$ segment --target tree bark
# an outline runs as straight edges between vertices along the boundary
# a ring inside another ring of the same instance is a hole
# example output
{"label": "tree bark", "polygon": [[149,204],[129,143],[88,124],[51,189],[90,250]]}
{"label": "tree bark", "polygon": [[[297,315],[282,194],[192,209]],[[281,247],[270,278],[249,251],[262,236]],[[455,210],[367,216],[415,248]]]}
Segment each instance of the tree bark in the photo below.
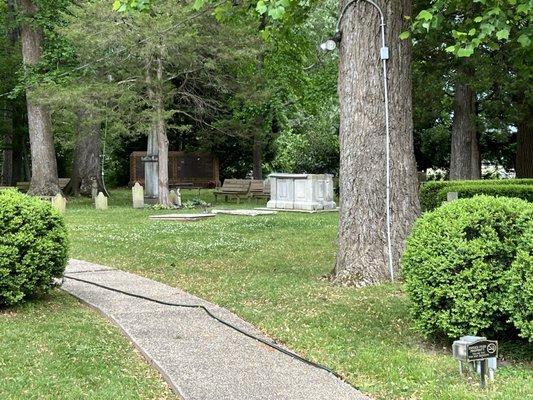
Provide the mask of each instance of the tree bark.
{"label": "tree bark", "polygon": [[168,157],[169,143],[166,131],[166,127],[164,113],[164,84],[163,79],[164,73],[163,58],[163,48],[159,48],[159,53],[155,59],[155,83],[152,77],[152,62],[148,61],[146,69],[146,78],[148,97],[152,103],[153,111],[152,122],[148,140],[148,144],[147,155],[157,155],[158,163],[150,162],[145,163],[145,192],[148,197],[157,198],[160,205],[167,206],[172,205],[169,199],[169,190]]}
{"label": "tree bark", "polygon": [[[32,89],[27,87],[26,91],[29,131],[32,163],[31,168],[32,173],[29,193],[34,195],[51,196],[61,192],[58,181],[57,164],[53,140],[50,111],[47,107],[36,103],[32,96]],[[21,30],[23,62],[28,67],[34,66],[40,62],[43,52],[43,31],[26,20],[22,24]],[[20,0],[21,9],[24,15],[29,18],[35,15],[38,10],[31,0]]]}
{"label": "tree bark", "polygon": [[100,121],[94,119],[94,115],[85,110],[80,110],[77,114],[78,119],[77,124],[77,134],[72,167],[71,179],[64,191],[67,195],[77,196],[81,195],[86,196],[92,196],[92,186],[94,180],[97,184],[98,192],[102,192],[107,195],[106,190],[102,181],[100,156],[101,152],[101,126]]}
{"label": "tree bark", "polygon": [[[340,211],[339,244],[334,279],[335,283],[361,285],[375,284],[390,280],[386,234],[386,168],[383,73],[380,55],[380,19],[377,10],[366,2],[358,2],[347,13],[342,24],[343,36],[340,48],[340,67],[338,88],[340,100]],[[411,50],[408,41],[399,41],[399,34],[407,28],[404,17],[411,14],[410,0],[388,0],[383,2],[387,21],[387,42],[390,50],[389,71],[390,128],[391,138],[391,201],[393,265],[397,277],[400,256],[403,251],[405,240],[420,209],[417,190],[417,174],[414,154],[411,93]],[[343,0],[342,7],[349,0]]]}
{"label": "tree bark", "polygon": [[165,120],[164,115],[164,97],[163,78],[164,70],[162,56],[163,58],[163,50],[161,47],[160,52],[156,60],[157,67],[156,72],[157,82],[155,94],[156,119],[154,123],[159,151],[158,176],[158,203],[168,207],[172,205],[169,199],[169,184],[168,161],[169,142],[167,137]]}
{"label": "tree bark", "polygon": [[2,167],[0,185],[7,186],[15,185],[13,173],[14,172],[13,153],[14,139],[13,114],[11,109],[6,109],[3,114],[4,124],[4,129],[5,129],[2,142],[3,146],[2,157]]}
{"label": "tree bark", "polygon": [[[524,111],[521,119],[517,125],[517,144],[516,167],[516,178],[533,178],[533,127],[531,121],[531,117],[533,114],[533,106],[529,103],[524,105]],[[524,101],[527,101],[524,96],[523,95]]]}
{"label": "tree bark", "polygon": [[481,179],[481,160],[479,146],[479,140],[475,122],[476,113],[475,98],[475,93],[469,85],[457,82],[455,86],[454,105],[454,113],[452,127],[452,137],[450,171],[450,180],[460,180]]}
{"label": "tree bark", "polygon": [[262,142],[258,133],[255,133],[253,140],[253,179],[259,180],[263,180],[262,169]]}
{"label": "tree bark", "polygon": [[[2,167],[0,183],[2,185],[10,186],[15,185],[18,175],[15,170],[15,153],[14,148],[15,144],[14,129],[14,107],[13,102],[9,100],[5,102],[4,119],[4,124],[5,128],[3,140],[4,150],[3,148],[2,163]],[[18,30],[14,28],[15,16],[15,0],[7,0],[7,12],[6,21],[10,26],[7,32],[7,56],[13,56],[15,46],[18,39]]]}

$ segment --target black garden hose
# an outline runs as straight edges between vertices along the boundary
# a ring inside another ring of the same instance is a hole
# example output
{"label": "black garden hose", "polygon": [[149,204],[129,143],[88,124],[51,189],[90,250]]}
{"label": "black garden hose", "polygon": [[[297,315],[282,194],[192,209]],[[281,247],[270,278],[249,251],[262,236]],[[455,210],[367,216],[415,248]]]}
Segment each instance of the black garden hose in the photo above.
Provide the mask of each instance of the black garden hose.
{"label": "black garden hose", "polygon": [[[196,309],[202,309],[208,316],[222,324],[250,338],[268,346],[280,352],[304,363],[313,367],[326,371],[354,388],[354,389],[359,390],[358,388],[348,382],[341,376],[327,367],[304,358],[286,349],[259,337],[255,336],[216,316],[203,305],[194,305],[166,302],[141,295],[128,292],[89,281],[71,276],[65,274],[65,278],[92,285],[97,287],[128,296],[167,306],[174,307]],[[108,270],[100,270],[103,271],[110,271]]]}

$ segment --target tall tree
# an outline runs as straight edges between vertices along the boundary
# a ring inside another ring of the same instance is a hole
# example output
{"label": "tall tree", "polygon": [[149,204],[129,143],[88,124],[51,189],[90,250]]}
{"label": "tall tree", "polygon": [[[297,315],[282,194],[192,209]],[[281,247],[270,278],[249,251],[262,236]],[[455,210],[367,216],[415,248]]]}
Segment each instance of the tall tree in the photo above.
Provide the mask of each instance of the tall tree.
{"label": "tall tree", "polygon": [[459,180],[480,179],[481,175],[481,161],[479,145],[479,138],[476,126],[476,94],[470,85],[458,81],[455,86],[451,149],[450,176],[450,180]]}
{"label": "tall tree", "polygon": [[[502,86],[515,92],[523,92],[523,88],[531,85],[529,68],[523,68],[524,58],[530,58],[531,34],[533,15],[533,3],[529,0],[516,0],[510,1],[486,0],[474,2],[467,0],[445,0],[437,1],[417,0],[416,4],[418,13],[413,23],[414,31],[422,35],[417,38],[417,42],[432,42],[435,49],[455,55],[459,59],[468,60],[459,64],[456,71],[454,120],[452,132],[451,179],[479,179],[479,132],[474,133],[477,125],[473,122],[474,116],[478,117],[476,100],[481,97],[501,100],[506,94]],[[485,93],[476,92],[474,88],[479,83],[479,77],[472,72],[476,64],[484,69],[488,66],[479,63],[483,58],[496,59],[503,51],[506,55],[504,73],[495,74],[487,79],[492,82],[485,89]],[[530,101],[527,97],[531,93],[526,90],[526,101],[517,101],[504,112],[508,115],[513,114],[513,108],[524,108],[517,114],[528,115],[527,105]],[[526,137],[522,134],[517,143],[517,152],[524,155],[529,153]],[[517,169],[522,169],[518,165],[523,162],[528,163],[527,157],[519,156],[517,160]],[[520,84],[503,84],[509,77]],[[408,37],[408,32],[404,32],[401,37]],[[515,123],[517,128],[521,124],[521,120]],[[465,69],[466,62],[470,66]],[[519,94],[518,98],[525,100]]]}
{"label": "tall tree", "polygon": [[533,105],[529,99],[528,104],[524,94],[522,98],[524,102],[521,115],[517,125],[517,145],[516,168],[516,174],[517,178],[533,178],[533,126],[532,122],[533,110]]}
{"label": "tall tree", "polygon": [[92,195],[93,181],[96,185],[97,191],[107,193],[102,181],[101,168],[101,121],[88,109],[83,108],[77,110],[76,117],[76,138],[73,157],[71,176],[70,182],[65,189],[65,194],[76,196],[82,195],[87,196]]}
{"label": "tall tree", "polygon": [[[39,104],[33,95],[33,90],[29,85],[26,91],[28,119],[32,164],[31,169],[32,173],[29,193],[42,196],[53,195],[61,192],[58,181],[57,162],[54,147],[50,112],[47,106]],[[38,10],[37,4],[30,0],[20,0],[21,10],[24,18],[21,28],[22,48],[23,60],[27,70],[31,70],[41,61],[43,54],[43,29],[37,25],[35,20]]]}
{"label": "tall tree", "polygon": [[0,91],[2,95],[0,99],[0,124],[2,132],[0,139],[0,146],[2,165],[0,172],[0,185],[13,185],[19,180],[23,179],[23,144],[25,137],[23,130],[24,126],[20,124],[25,117],[25,112],[21,108],[27,107],[22,96],[11,98],[6,93],[12,93],[17,84],[17,75],[13,72],[20,69],[21,61],[19,34],[19,30],[17,26],[15,0],[9,0],[4,3],[0,3]]}
{"label": "tall tree", "polygon": [[[340,283],[373,284],[390,280],[386,234],[386,169],[383,76],[380,57],[380,19],[377,10],[368,2],[357,2],[353,9],[347,13],[342,24],[343,35],[340,50],[340,73],[339,77],[340,119],[340,214],[339,247],[335,272],[335,281]],[[391,138],[391,175],[392,253],[394,269],[398,271],[399,259],[404,247],[404,242],[419,212],[419,206],[412,131],[411,86],[411,51],[409,43],[399,41],[399,34],[404,30],[405,17],[411,14],[410,0],[390,0],[383,3],[387,27],[387,40],[390,51],[389,70]]]}

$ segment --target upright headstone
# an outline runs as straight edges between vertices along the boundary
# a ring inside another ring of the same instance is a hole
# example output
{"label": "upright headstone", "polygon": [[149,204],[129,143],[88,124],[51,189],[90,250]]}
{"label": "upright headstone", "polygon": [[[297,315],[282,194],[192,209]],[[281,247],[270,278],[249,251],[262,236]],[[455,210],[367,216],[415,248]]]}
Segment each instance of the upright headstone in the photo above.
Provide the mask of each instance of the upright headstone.
{"label": "upright headstone", "polygon": [[171,190],[169,193],[169,201],[175,206],[180,208],[182,206],[180,190],[179,188],[175,190]]}
{"label": "upright headstone", "polygon": [[59,192],[57,195],[52,198],[51,202],[52,206],[56,209],[61,213],[65,213],[66,209],[66,200]]}
{"label": "upright headstone", "polygon": [[136,182],[134,186],[132,188],[132,194],[133,208],[136,209],[140,209],[144,208],[144,191],[143,187],[138,183],[140,182]]}
{"label": "upright headstone", "polygon": [[171,204],[175,206],[176,206],[177,200],[177,195],[176,191],[172,190],[170,190],[169,195],[168,197]]}
{"label": "upright headstone", "polygon": [[106,196],[101,192],[99,192],[99,193],[95,199],[95,208],[99,210],[107,210],[108,208],[108,200]]}
{"label": "upright headstone", "polygon": [[177,197],[176,202],[176,206],[181,208],[182,206],[182,202],[181,197],[180,188],[177,188],[176,191],[176,195]]}
{"label": "upright headstone", "polygon": [[447,195],[447,201],[450,202],[456,200],[458,200],[459,193],[457,192],[448,192]]}

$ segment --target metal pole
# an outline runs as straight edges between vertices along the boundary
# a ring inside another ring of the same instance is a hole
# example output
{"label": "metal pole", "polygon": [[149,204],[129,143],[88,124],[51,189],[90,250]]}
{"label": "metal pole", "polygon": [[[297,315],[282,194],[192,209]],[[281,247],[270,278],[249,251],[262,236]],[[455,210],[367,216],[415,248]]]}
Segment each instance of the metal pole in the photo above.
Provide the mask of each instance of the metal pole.
{"label": "metal pole", "polygon": [[481,360],[480,363],[480,371],[481,379],[480,383],[481,389],[484,389],[486,386],[486,374],[487,364],[487,360]]}
{"label": "metal pole", "polygon": [[359,1],[364,1],[374,6],[379,11],[381,24],[380,22],[382,47],[380,51],[380,57],[382,61],[383,69],[384,100],[385,106],[385,135],[386,157],[386,234],[388,258],[388,264],[390,273],[391,281],[394,282],[393,252],[391,232],[392,228],[391,207],[391,170],[390,147],[390,132],[389,109],[388,76],[387,60],[389,59],[389,51],[386,42],[386,27],[384,13],[377,3],[372,0],[353,0],[344,7],[337,23],[336,32],[340,32],[340,26],[345,15],[349,8],[354,5]]}

